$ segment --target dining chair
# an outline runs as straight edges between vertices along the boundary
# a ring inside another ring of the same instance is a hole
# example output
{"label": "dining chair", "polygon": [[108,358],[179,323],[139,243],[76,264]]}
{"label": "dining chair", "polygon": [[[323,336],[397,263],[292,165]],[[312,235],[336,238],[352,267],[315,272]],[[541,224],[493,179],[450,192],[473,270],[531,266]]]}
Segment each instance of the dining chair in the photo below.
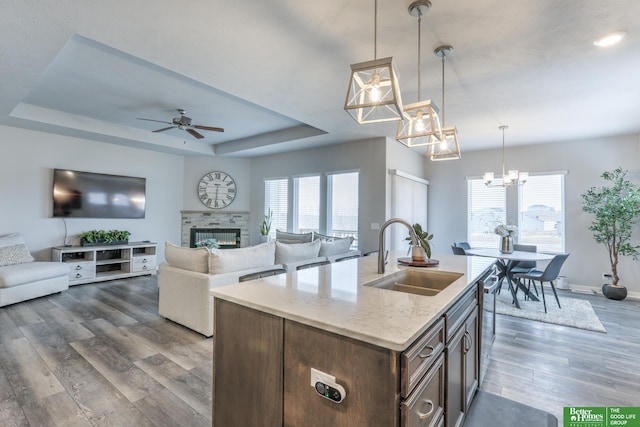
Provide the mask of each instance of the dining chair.
{"label": "dining chair", "polygon": [[534,282],[536,281],[540,282],[541,293],[542,295],[545,313],[547,312],[544,290],[544,282],[549,282],[553,292],[559,308],[561,307],[555,287],[554,282],[558,278],[562,265],[570,254],[558,254],[552,259],[547,266],[544,271],[534,270],[530,271],[527,273],[519,273],[514,275],[514,278],[518,280],[530,280]]}
{"label": "dining chair", "polygon": [[464,248],[453,245],[451,247],[453,254],[458,255],[466,255]]}
{"label": "dining chair", "polygon": [[[527,273],[537,268],[537,261],[511,261],[512,264],[508,266],[508,269],[512,275],[520,273]],[[514,244],[514,251],[521,251],[537,253],[537,246],[533,245],[518,244]],[[536,295],[539,295],[535,283],[533,285]],[[529,281],[529,286],[531,285],[531,281]],[[517,293],[517,287],[516,290]]]}
{"label": "dining chair", "polygon": [[355,254],[353,255],[349,255],[335,259],[334,262],[339,262],[348,260],[353,259],[359,258],[362,256],[359,254]]}
{"label": "dining chair", "polygon": [[313,262],[306,264],[300,265],[296,267],[296,270],[302,270],[315,267],[326,265],[330,264],[331,263],[327,260],[323,261]]}
{"label": "dining chair", "polygon": [[241,282],[267,277],[275,275],[282,274],[286,273],[286,270],[282,268],[276,268],[272,269],[259,272],[247,274],[243,276],[239,277],[238,281]]}
{"label": "dining chair", "polygon": [[471,249],[470,244],[467,242],[454,242],[453,246],[461,248],[465,250]]}

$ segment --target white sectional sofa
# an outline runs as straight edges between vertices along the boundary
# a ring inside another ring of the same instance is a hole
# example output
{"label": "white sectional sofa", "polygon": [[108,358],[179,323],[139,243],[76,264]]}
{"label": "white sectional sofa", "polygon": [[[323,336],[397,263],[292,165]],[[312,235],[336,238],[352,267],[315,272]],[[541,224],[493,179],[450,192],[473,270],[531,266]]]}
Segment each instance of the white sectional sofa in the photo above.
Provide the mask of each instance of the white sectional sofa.
{"label": "white sectional sofa", "polygon": [[51,262],[36,262],[28,250],[20,233],[14,233],[0,236],[0,307],[56,293],[68,289],[69,283],[69,266],[63,263]]}
{"label": "white sectional sofa", "polygon": [[209,337],[213,335],[213,297],[208,293],[211,288],[238,283],[243,276],[259,273],[264,274],[280,273],[284,271],[293,271],[302,266],[319,262],[333,262],[348,257],[359,256],[360,252],[348,250],[351,240],[337,239],[332,242],[317,240],[301,243],[287,243],[279,241],[273,241],[250,247],[224,250],[181,247],[165,242],[165,254],[166,262],[160,265],[158,274],[159,296],[159,314],[164,317]]}

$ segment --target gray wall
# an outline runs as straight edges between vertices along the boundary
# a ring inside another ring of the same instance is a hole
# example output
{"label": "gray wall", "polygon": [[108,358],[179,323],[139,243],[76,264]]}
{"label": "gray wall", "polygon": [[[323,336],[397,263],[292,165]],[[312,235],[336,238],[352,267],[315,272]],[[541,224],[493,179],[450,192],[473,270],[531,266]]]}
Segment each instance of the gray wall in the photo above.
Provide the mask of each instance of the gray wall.
{"label": "gray wall", "polygon": [[250,160],[241,158],[203,157],[185,157],[184,163],[183,210],[190,210],[217,211],[209,208],[200,202],[197,192],[197,186],[200,180],[206,173],[214,171],[222,171],[230,175],[236,183],[237,192],[234,200],[227,208],[216,210],[219,211],[241,211],[248,212],[250,208],[251,197],[250,190],[251,173],[250,168]]}
{"label": "gray wall", "polygon": [[255,158],[251,159],[251,221],[254,226],[250,228],[252,245],[259,242],[258,226],[263,217],[264,205],[264,180],[270,178],[349,170],[359,170],[359,203],[360,207],[359,230],[359,238],[360,250],[365,251],[377,249],[377,230],[371,230],[371,223],[382,223],[385,219],[386,191],[385,160],[386,144],[384,138],[366,140],[269,156]]}
{"label": "gray wall", "polygon": [[[517,147],[506,150],[506,167],[533,172],[544,172],[566,170],[565,185],[566,236],[565,240],[566,252],[571,253],[562,271],[572,285],[597,289],[602,285],[601,274],[610,270],[606,248],[595,243],[588,228],[592,218],[582,211],[582,200],[580,195],[590,187],[603,185],[604,181],[600,177],[603,171],[621,167],[634,173],[634,178],[637,182],[640,165],[640,139],[638,135],[591,139],[564,143]],[[486,171],[500,172],[502,155],[501,149],[473,152],[463,152],[462,160],[447,162],[431,162],[425,160],[427,177],[430,181],[429,196],[429,230],[434,233],[439,248],[448,248],[453,241],[466,240],[467,190],[465,176],[480,176]],[[640,263],[629,259],[622,259],[619,266],[621,281],[630,291],[640,296]],[[635,243],[640,245],[640,233]],[[515,224],[517,218],[510,218]]]}
{"label": "gray wall", "polygon": [[65,227],[62,219],[51,217],[52,168],[64,168],[110,174],[118,174],[145,177],[147,182],[146,219],[90,219],[72,218],[66,220],[68,238],[67,243],[77,243],[74,236],[83,231],[93,229],[125,229],[131,232],[130,240],[151,240],[159,243],[159,261],[164,261],[164,241],[180,241],[180,215],[184,174],[183,157],[45,133],[4,126],[0,126],[0,234],[19,232],[23,234],[27,245],[38,261],[50,261],[50,247],[64,244]]}

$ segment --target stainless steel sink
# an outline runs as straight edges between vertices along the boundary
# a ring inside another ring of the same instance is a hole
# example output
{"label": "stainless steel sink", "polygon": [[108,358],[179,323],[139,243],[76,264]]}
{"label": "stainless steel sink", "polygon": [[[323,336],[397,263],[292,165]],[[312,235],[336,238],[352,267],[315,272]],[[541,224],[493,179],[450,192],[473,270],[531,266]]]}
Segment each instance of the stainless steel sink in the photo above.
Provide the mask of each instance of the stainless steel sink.
{"label": "stainless steel sink", "polygon": [[406,269],[398,273],[364,284],[366,286],[426,296],[434,296],[464,275],[460,273],[426,270]]}

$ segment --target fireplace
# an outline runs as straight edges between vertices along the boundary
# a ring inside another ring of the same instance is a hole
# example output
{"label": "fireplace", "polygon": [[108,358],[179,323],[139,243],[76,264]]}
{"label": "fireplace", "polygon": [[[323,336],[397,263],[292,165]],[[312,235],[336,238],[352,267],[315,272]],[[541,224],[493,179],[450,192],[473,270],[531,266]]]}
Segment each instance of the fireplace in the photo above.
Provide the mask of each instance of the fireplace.
{"label": "fireplace", "polygon": [[[237,211],[213,211],[181,211],[181,246],[192,246],[197,242],[192,235],[192,229],[222,230],[234,229],[234,236],[230,239],[235,242],[235,233],[236,229],[240,229],[240,234],[239,247],[246,247],[250,245],[249,227],[250,223],[250,217],[249,212]],[[207,237],[211,239],[216,237]]]}
{"label": "fireplace", "polygon": [[221,249],[236,248],[240,248],[241,238],[241,230],[238,228],[194,228],[196,227],[190,229],[190,247],[195,247],[196,242],[206,239],[216,239]]}

